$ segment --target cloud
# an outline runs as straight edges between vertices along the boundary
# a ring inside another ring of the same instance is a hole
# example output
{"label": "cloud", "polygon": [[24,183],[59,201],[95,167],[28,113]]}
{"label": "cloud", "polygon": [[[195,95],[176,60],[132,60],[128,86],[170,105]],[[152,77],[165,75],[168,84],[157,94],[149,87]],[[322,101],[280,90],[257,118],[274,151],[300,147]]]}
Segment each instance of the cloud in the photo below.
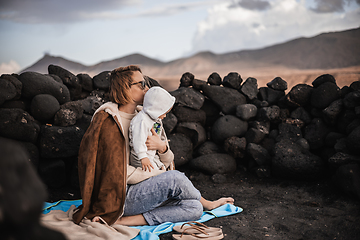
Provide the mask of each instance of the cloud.
{"label": "cloud", "polygon": [[228,7],[230,8],[243,7],[243,8],[251,10],[258,10],[262,11],[267,9],[271,6],[269,2],[265,0],[241,0],[236,2],[235,2]]}
{"label": "cloud", "polygon": [[346,29],[359,27],[360,12],[360,8],[354,9],[348,12],[342,14],[332,13],[324,13],[320,14],[311,10],[306,7],[305,1],[289,0],[275,0],[268,3],[271,5],[266,11],[255,11],[240,7],[234,8],[229,8],[230,5],[226,3],[218,4],[209,9],[207,18],[199,23],[192,44],[192,50],[185,55],[193,54],[202,51],[212,51],[216,53],[222,53],[247,49],[256,49],[276,44],[300,37],[309,37],[314,36],[323,32],[338,31]]}
{"label": "cloud", "polygon": [[20,71],[21,67],[20,66],[16,61],[12,60],[11,59],[9,63],[1,63],[0,66],[0,74],[10,74],[15,73],[19,71]]}
{"label": "cloud", "polygon": [[[355,3],[355,0],[314,0],[316,4],[315,8],[310,8],[314,11],[318,13],[323,13],[340,12],[344,12],[344,9],[345,5],[349,4],[354,1]],[[360,4],[360,0],[356,0],[357,3]]]}
{"label": "cloud", "polygon": [[121,0],[104,0],[100,1],[94,0],[48,0],[44,1],[34,0],[0,0],[0,19],[24,23],[47,23],[70,22],[85,20],[88,14],[110,12],[121,9],[126,6],[139,3],[139,1]]}
{"label": "cloud", "polygon": [[[207,0],[192,2],[186,2],[166,4],[156,4],[156,1],[151,1],[151,5],[154,6],[145,10],[141,10],[145,2],[141,0],[104,0],[100,1],[96,0],[48,0],[44,1],[34,0],[13,0],[9,1],[5,0],[0,0],[0,19],[23,23],[66,23],[98,19],[107,19],[111,20],[118,19],[142,17],[158,17],[172,15],[202,7],[211,5],[215,3],[221,2],[221,0]],[[128,14],[118,11],[130,6],[136,6],[137,8],[135,12]]]}

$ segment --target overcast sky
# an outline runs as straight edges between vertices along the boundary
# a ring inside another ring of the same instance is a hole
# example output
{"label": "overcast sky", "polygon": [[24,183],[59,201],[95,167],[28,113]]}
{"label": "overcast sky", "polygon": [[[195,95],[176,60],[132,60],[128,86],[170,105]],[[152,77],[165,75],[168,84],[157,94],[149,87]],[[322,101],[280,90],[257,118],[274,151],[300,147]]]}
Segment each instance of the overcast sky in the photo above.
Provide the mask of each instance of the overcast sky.
{"label": "overcast sky", "polygon": [[0,0],[0,73],[12,73],[28,67],[43,57],[44,53],[69,59],[86,65],[90,65],[136,53],[160,60],[167,61],[194,54],[200,51],[210,51],[218,53],[260,48],[300,37],[311,37],[324,32],[352,29],[360,26],[360,0],[193,0],[60,0]]}

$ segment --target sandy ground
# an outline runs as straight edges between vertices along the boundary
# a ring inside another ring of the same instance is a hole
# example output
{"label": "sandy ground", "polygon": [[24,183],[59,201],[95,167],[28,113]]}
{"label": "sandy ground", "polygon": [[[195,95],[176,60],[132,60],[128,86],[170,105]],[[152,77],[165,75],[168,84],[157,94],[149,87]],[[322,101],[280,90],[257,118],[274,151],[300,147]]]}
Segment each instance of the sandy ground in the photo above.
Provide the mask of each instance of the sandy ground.
{"label": "sandy ground", "polygon": [[[210,176],[194,172],[186,173],[205,198],[212,200],[225,196],[232,196],[235,200],[235,205],[243,208],[243,212],[235,215],[213,219],[205,223],[209,226],[216,227],[222,227],[225,239],[245,239],[249,240],[266,239],[342,239],[360,239],[360,201],[354,197],[345,195],[333,186],[332,180],[324,180],[312,182],[306,182],[275,179],[260,179],[246,172],[238,171],[234,174],[227,176],[226,182],[218,184],[213,182]],[[161,240],[170,240],[173,233],[168,233],[160,236]]]}
{"label": "sandy ground", "polygon": [[[229,195],[235,199],[235,205],[243,208],[243,212],[235,215],[213,219],[205,223],[209,226],[216,227],[222,227],[226,239],[234,240],[239,239],[255,240],[266,239],[305,239],[338,239],[349,240],[360,239],[360,200],[352,196],[345,195],[342,191],[336,188],[330,179],[308,182],[268,178],[261,179],[247,172],[239,170],[233,174],[226,176],[225,182],[219,183],[214,183],[210,176],[194,171],[183,170],[206,199],[212,200]],[[56,201],[62,199],[80,199],[80,193],[75,189],[65,187],[61,189],[49,190],[48,201]],[[173,232],[161,235],[160,240],[171,240]]]}

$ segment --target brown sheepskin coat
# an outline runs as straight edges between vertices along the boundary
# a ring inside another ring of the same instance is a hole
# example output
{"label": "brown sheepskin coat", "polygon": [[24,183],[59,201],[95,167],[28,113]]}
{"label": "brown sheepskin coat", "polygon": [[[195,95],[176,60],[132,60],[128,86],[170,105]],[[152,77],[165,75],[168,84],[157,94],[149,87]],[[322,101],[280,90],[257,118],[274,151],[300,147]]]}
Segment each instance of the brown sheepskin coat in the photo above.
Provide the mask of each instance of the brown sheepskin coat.
{"label": "brown sheepskin coat", "polygon": [[80,145],[78,162],[80,187],[83,204],[79,206],[77,211],[73,215],[73,220],[77,225],[84,217],[91,219],[96,216],[100,216],[111,226],[123,213],[126,194],[126,187],[127,169],[125,140],[124,136],[119,127],[119,121],[104,111],[100,111],[95,115],[89,127],[84,135]]}

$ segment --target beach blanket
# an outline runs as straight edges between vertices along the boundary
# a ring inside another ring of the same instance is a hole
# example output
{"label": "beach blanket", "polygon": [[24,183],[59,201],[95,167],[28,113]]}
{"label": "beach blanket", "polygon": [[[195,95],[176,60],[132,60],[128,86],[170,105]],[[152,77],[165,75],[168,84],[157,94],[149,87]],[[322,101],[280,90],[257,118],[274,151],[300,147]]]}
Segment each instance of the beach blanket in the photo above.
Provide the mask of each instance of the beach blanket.
{"label": "beach blanket", "polygon": [[[89,234],[92,239],[122,239],[145,240],[158,240],[160,234],[171,232],[174,226],[183,224],[185,222],[180,222],[176,223],[166,222],[156,226],[142,226],[128,227],[122,226],[119,228],[114,225],[112,227],[97,223],[92,223],[90,220],[84,221],[79,225],[75,224],[71,221],[71,213],[77,206],[81,205],[82,200],[62,200],[52,203],[44,202],[43,214],[40,222],[45,226],[61,232],[69,239],[90,239]],[[239,213],[244,210],[241,208],[230,204],[226,204],[210,211],[204,211],[202,216],[197,222],[205,222],[214,218],[227,216]],[[70,235],[69,232],[71,228],[74,229]],[[130,236],[136,236],[134,237],[128,237]]]}

